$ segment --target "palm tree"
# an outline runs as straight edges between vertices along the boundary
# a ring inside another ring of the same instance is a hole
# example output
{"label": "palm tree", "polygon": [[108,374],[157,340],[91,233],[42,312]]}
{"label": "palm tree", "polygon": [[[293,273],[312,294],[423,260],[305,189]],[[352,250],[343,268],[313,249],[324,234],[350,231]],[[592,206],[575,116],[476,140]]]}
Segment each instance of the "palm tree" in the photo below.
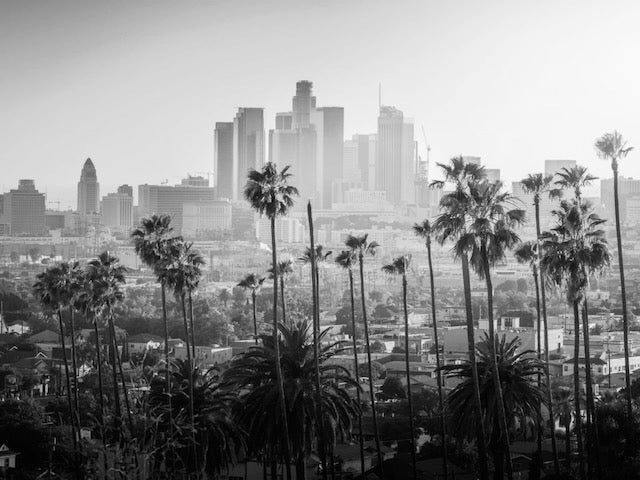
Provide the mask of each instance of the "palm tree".
{"label": "palm tree", "polygon": [[597,177],[590,175],[586,167],[578,165],[570,168],[565,167],[555,174],[559,177],[555,182],[555,183],[559,188],[572,190],[577,203],[582,203],[582,192],[584,188],[589,186]]}
{"label": "palm tree", "polygon": [[269,162],[259,171],[253,169],[249,170],[247,182],[244,189],[244,197],[258,213],[269,218],[271,225],[271,235],[272,265],[274,277],[273,288],[274,292],[273,301],[273,343],[275,350],[275,367],[277,380],[279,387],[279,399],[284,429],[282,431],[284,439],[285,466],[287,470],[287,479],[291,480],[289,431],[287,421],[287,409],[279,350],[277,310],[278,295],[276,237],[275,232],[275,221],[278,216],[285,216],[294,203],[293,197],[298,195],[298,191],[295,187],[288,184],[291,176],[288,165],[279,171],[274,163]]}
{"label": "palm tree", "polygon": [[[245,446],[244,433],[233,417],[233,410],[237,408],[238,400],[237,393],[224,388],[217,371],[214,367],[204,372],[197,366],[190,365],[187,361],[178,359],[174,363],[171,397],[172,397],[173,418],[180,427],[176,429],[177,433],[178,453],[187,472],[197,474],[197,478],[211,477],[216,478],[222,473],[226,473],[238,459],[240,453]],[[160,405],[167,403],[166,397],[152,390],[150,403]],[[185,423],[183,412],[189,409],[193,400],[195,416]],[[189,381],[193,381],[193,385],[188,385]],[[193,441],[196,436],[197,442]]]}
{"label": "palm tree", "polygon": [[[316,395],[320,398],[321,392],[319,368],[319,346],[320,320],[319,280],[318,263],[323,262],[331,255],[331,251],[324,253],[321,245],[315,245],[314,238],[313,216],[311,202],[309,199],[307,206],[307,213],[309,225],[310,239],[310,245],[299,259],[304,264],[308,263],[311,267],[312,287],[313,324],[314,353],[316,372]],[[318,424],[319,442],[319,449],[322,465],[322,475],[323,479],[327,479],[327,455],[324,444],[324,433],[321,422]],[[321,402],[317,401],[317,406],[318,410],[317,417],[319,422],[322,417]],[[333,458],[330,465],[334,466]]]}
{"label": "palm tree", "polygon": [[[286,313],[285,290],[285,278],[293,273],[292,259],[286,259],[284,260],[280,260],[277,265],[278,272],[277,273],[277,278],[279,278],[280,288],[280,297],[282,309],[282,323],[286,322]],[[269,279],[274,279],[273,268],[269,268],[267,271]]]}
{"label": "palm tree", "polygon": [[195,336],[196,338],[194,323],[193,300],[193,293],[198,287],[202,274],[202,268],[206,263],[203,256],[197,251],[192,248],[194,243],[188,243],[184,245],[184,251],[181,258],[184,272],[184,285],[187,295],[189,310],[189,320],[191,335],[191,341],[192,355],[195,359]]}
{"label": "palm tree", "polygon": [[[600,272],[611,262],[604,231],[599,227],[605,222],[593,212],[590,202],[580,202],[576,199],[571,201],[562,201],[559,209],[553,212],[557,220],[557,224],[551,231],[542,233],[543,256],[541,260],[541,269],[547,273],[554,285],[566,287],[567,302],[573,306],[575,337],[574,360],[574,393],[576,430],[580,463],[580,474],[584,479],[584,458],[582,447],[579,373],[580,313],[580,305],[584,304],[589,283],[589,276]],[[585,329],[585,368],[587,388],[587,410],[593,413],[594,407],[588,344],[588,325]]]}
{"label": "palm tree", "polygon": [[[481,279],[485,278],[488,304],[487,313],[489,328],[490,349],[494,346],[495,331],[493,305],[493,287],[491,277],[491,269],[495,264],[504,260],[507,252],[520,241],[515,229],[524,222],[524,210],[514,208],[516,201],[508,192],[501,192],[502,184],[498,182],[477,181],[469,183],[469,198],[467,214],[468,221],[465,227],[465,232],[458,240],[454,248],[461,252],[469,252],[471,265]],[[513,476],[507,418],[504,404],[499,402],[497,411],[504,443],[507,477],[512,480]],[[496,396],[502,398],[501,383],[499,377],[499,370],[496,362],[491,372],[494,377],[494,385],[497,389]]]}
{"label": "palm tree", "polygon": [[[536,296],[536,305],[537,321],[536,325],[537,341],[537,357],[541,360],[541,294],[540,277],[538,269],[538,246],[537,242],[523,242],[514,252],[514,256],[519,263],[528,264],[532,270],[534,281]],[[547,403],[549,410],[550,421],[553,425],[553,408],[551,398],[550,378],[548,364],[546,359],[545,364],[547,395]],[[555,429],[552,428],[552,447],[554,455],[554,466],[557,476],[559,473],[559,463],[557,455],[557,448],[555,436]],[[537,433],[538,445],[538,450],[541,458],[542,426],[538,425]],[[545,330],[545,358],[548,358],[548,339],[547,330]]]}
{"label": "palm tree", "polygon": [[166,266],[166,270],[167,286],[172,289],[175,297],[181,306],[186,345],[188,382],[189,395],[189,413],[191,421],[191,427],[194,434],[194,450],[195,448],[195,425],[194,394],[193,390],[194,382],[190,376],[195,365],[195,357],[192,359],[192,353],[195,353],[194,343],[195,339],[192,331],[190,341],[190,332],[187,312],[186,301],[187,293],[190,289],[190,282],[192,279],[192,264],[190,256],[192,244],[188,244],[183,242],[175,242],[177,256],[174,257],[172,262]]}
{"label": "palm tree", "polygon": [[392,263],[383,266],[382,271],[390,275],[396,275],[402,278],[403,303],[405,338],[405,361],[407,388],[407,395],[409,411],[412,463],[413,479],[417,480],[416,450],[415,437],[414,415],[411,384],[410,363],[409,350],[410,352],[409,333],[409,326],[407,300],[407,274],[412,256],[404,255],[393,259]]}
{"label": "palm tree", "polygon": [[571,465],[571,433],[570,435],[571,423],[573,418],[572,405],[574,404],[573,393],[570,387],[560,386],[552,390],[552,396],[554,408],[554,420],[557,419],[560,425],[564,426],[565,430],[565,460],[567,469],[570,469]]}
{"label": "palm tree", "polygon": [[[540,415],[540,406],[544,401],[544,393],[538,388],[535,378],[544,368],[542,362],[532,355],[533,351],[519,351],[522,341],[517,337],[508,342],[504,336],[500,338],[496,337],[492,348],[490,338],[485,333],[485,339],[476,346],[477,354],[477,366],[482,382],[481,408],[483,412],[485,428],[489,437],[489,445],[494,461],[494,479],[504,479],[504,443],[500,424],[500,409],[503,404],[508,415],[508,423],[512,426],[518,422],[522,423],[527,419],[537,419]],[[475,424],[477,417],[474,413],[475,390],[471,362],[465,361],[459,365],[446,365],[441,368],[448,376],[455,377],[462,381],[448,394],[447,404],[454,434],[471,439],[477,430]],[[503,398],[498,397],[499,389],[495,388],[494,382],[496,377],[491,371],[496,367],[497,358],[497,367],[500,371],[499,376],[502,386]]]}
{"label": "palm tree", "polygon": [[[316,375],[313,340],[307,321],[301,321],[290,325],[280,324],[279,351],[274,346],[274,337],[263,335],[261,344],[234,358],[222,377],[229,387],[240,392],[240,401],[236,417],[247,433],[248,450],[250,454],[266,453],[268,457],[286,461],[290,458],[288,447],[281,430],[287,426],[296,465],[296,475],[298,479],[305,480],[305,464],[313,448],[313,439],[318,437],[317,401],[322,403],[323,416],[321,420],[327,446],[331,449],[340,437],[349,437],[352,426],[352,418],[359,416],[359,407],[349,394],[347,388],[359,388],[346,368],[327,362],[331,357],[341,351],[336,344],[324,346],[320,353],[321,398],[316,395]],[[280,388],[276,373],[277,355],[281,355],[282,369],[289,410],[289,421],[285,422],[284,416],[273,413],[278,411]],[[326,336],[326,331],[320,334],[321,340]]]}
{"label": "palm tree", "polygon": [[427,250],[427,254],[430,280],[430,292],[433,328],[434,334],[434,344],[436,352],[436,361],[438,380],[438,389],[440,420],[440,426],[442,434],[443,458],[443,470],[444,478],[448,479],[448,471],[446,433],[446,421],[444,405],[443,384],[443,377],[440,369],[441,363],[437,321],[435,297],[435,290],[432,260],[431,243],[434,232],[431,223],[426,219],[420,224],[414,224],[413,229],[415,234],[424,240]]}
{"label": "palm tree", "polygon": [[[131,233],[135,251],[143,263],[154,271],[161,287],[162,313],[164,329],[164,352],[166,369],[169,369],[170,364],[169,353],[169,338],[167,317],[166,298],[167,281],[165,269],[166,265],[172,260],[175,240],[173,229],[170,224],[171,220],[170,215],[154,215],[142,219],[139,226]],[[166,382],[167,394],[170,389],[170,379],[167,374]]]}
{"label": "palm tree", "polygon": [[373,372],[372,371],[371,346],[369,335],[369,329],[366,308],[366,300],[364,284],[364,256],[374,256],[379,245],[376,241],[368,241],[368,234],[361,236],[357,236],[349,235],[344,243],[352,253],[358,260],[360,279],[360,288],[366,351],[367,355],[367,368],[372,417],[378,464],[380,471],[380,477],[384,479],[383,460],[377,418],[375,398]]}
{"label": "palm tree", "polygon": [[620,133],[615,131],[612,133],[607,133],[596,140],[595,147],[599,157],[611,161],[611,166],[613,173],[615,224],[616,228],[617,249],[621,291],[623,324],[625,367],[625,394],[627,414],[628,419],[632,419],[632,402],[630,384],[629,341],[629,332],[626,291],[620,221],[618,181],[618,161],[626,157],[633,147],[628,147],[626,142]]}
{"label": "palm tree", "polygon": [[[432,182],[432,186],[442,188],[446,182],[453,183],[455,187],[454,191],[443,196],[440,202],[440,208],[442,212],[436,219],[433,225],[434,231],[438,232],[438,241],[443,244],[450,240],[456,240],[466,233],[467,211],[469,199],[469,184],[487,178],[482,166],[468,163],[461,157],[454,157],[449,164],[438,164],[444,175],[445,180]],[[471,297],[471,293],[468,252],[454,250],[454,256],[461,260],[467,327],[467,340],[475,390],[475,404],[480,406],[480,385],[476,366],[475,339]],[[476,414],[477,440],[481,480],[488,480],[488,465],[485,439],[484,424],[481,410],[477,407]]]}
{"label": "palm tree", "polygon": [[[343,250],[335,259],[337,264],[348,272],[350,289],[351,322],[352,332],[352,345],[354,357],[354,375],[356,383],[360,386],[357,340],[355,313],[355,303],[354,284],[353,269],[358,260],[351,250]],[[362,426],[362,417],[360,413],[358,417],[358,428],[361,466],[361,475],[365,476],[364,440]],[[356,389],[357,404],[361,405],[360,387]]]}
{"label": "palm tree", "polygon": [[33,288],[35,293],[43,307],[57,314],[60,333],[64,368],[65,370],[66,390],[68,406],[71,418],[73,446],[75,452],[78,448],[78,439],[79,427],[76,422],[77,418],[75,403],[72,399],[71,378],[67,356],[64,325],[62,312],[65,305],[70,299],[70,295],[68,286],[69,278],[69,263],[62,263],[48,268],[43,272],[37,275]]}
{"label": "palm tree", "polygon": [[[534,259],[531,255],[529,260],[522,258],[523,263],[529,262],[532,268],[536,268],[539,264],[539,259],[537,254],[540,250],[541,223],[540,218],[540,203],[542,195],[547,195],[552,198],[558,198],[562,193],[556,189],[552,188],[553,175],[529,174],[526,178],[521,181],[525,193],[533,194],[533,203],[535,211],[536,236],[535,255],[535,264],[531,263]],[[538,318],[542,312],[542,316],[544,331],[544,345],[546,370],[547,398],[547,403],[549,407],[549,415],[552,422],[554,417],[553,410],[553,403],[551,400],[551,385],[550,375],[548,367],[549,363],[549,341],[548,326],[546,306],[546,287],[544,281],[540,281],[537,290],[537,304],[543,309],[537,308]],[[554,428],[552,429],[552,450],[554,462],[554,468],[557,476],[560,472],[556,437]],[[540,347],[540,342],[538,337],[538,344]],[[540,280],[544,278],[542,274]],[[540,274],[544,272],[537,272]]]}
{"label": "palm tree", "polygon": [[115,428],[120,429],[120,417],[121,413],[117,374],[120,373],[127,416],[129,431],[133,433],[133,423],[130,402],[118,350],[118,346],[113,313],[115,306],[124,300],[123,286],[125,282],[125,276],[126,268],[120,264],[118,259],[105,251],[100,254],[97,258],[89,262],[87,266],[87,275],[91,280],[93,288],[93,300],[95,304],[96,314],[106,316],[111,345],[110,351],[113,383],[114,387],[115,420]]}
{"label": "palm tree", "polygon": [[265,277],[260,276],[255,273],[250,273],[245,276],[238,284],[238,286],[245,290],[251,290],[252,306],[255,342],[257,345],[258,341],[257,314],[256,309],[256,298],[257,294],[261,287],[265,279]]}

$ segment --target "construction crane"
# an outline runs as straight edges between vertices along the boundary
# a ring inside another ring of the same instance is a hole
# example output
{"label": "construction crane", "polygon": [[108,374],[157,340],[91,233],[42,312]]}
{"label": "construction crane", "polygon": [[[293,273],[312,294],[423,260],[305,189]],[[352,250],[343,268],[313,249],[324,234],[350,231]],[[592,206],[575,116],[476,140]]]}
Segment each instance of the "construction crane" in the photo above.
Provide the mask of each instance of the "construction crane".
{"label": "construction crane", "polygon": [[213,184],[212,179],[214,176],[214,172],[206,171],[200,171],[194,173],[201,175],[206,175],[209,181],[209,185],[212,186]]}

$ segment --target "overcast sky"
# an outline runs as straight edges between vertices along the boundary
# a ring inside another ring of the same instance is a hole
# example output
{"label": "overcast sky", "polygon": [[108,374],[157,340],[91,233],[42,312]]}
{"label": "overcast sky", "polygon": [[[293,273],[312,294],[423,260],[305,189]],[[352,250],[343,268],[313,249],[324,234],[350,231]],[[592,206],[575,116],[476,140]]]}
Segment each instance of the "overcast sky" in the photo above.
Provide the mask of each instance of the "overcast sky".
{"label": "overcast sky", "polygon": [[[518,180],[528,172],[542,171],[544,158],[570,158],[590,167],[597,176],[609,176],[609,165],[595,158],[592,141],[602,133],[616,128],[640,148],[640,1],[620,1],[356,0],[290,1],[69,1],[1,0],[0,5],[0,185],[3,191],[16,187],[19,178],[35,178],[38,189],[48,192],[49,200],[75,206],[76,186],[84,159],[93,158],[104,195],[122,184],[177,182],[183,176],[213,170],[213,128],[216,121],[231,121],[237,106],[264,106],[267,129],[273,126],[275,112],[289,110],[297,79],[313,80],[318,104],[345,106],[345,135],[376,132],[378,86],[381,82],[383,103],[396,106],[416,121],[416,137],[422,142],[422,125],[430,142],[432,164],[457,154],[480,155],[487,166],[501,168],[504,180]],[[622,174],[640,177],[639,152],[634,152],[622,166]]]}

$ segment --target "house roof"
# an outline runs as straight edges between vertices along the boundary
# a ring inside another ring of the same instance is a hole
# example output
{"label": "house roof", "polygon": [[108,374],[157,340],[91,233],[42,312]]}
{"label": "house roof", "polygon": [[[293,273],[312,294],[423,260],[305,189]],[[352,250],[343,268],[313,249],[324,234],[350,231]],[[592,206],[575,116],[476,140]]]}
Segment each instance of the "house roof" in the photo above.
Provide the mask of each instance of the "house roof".
{"label": "house roof", "polygon": [[60,340],[60,335],[57,333],[50,330],[45,330],[28,337],[27,341],[30,343],[55,343],[57,344]]}
{"label": "house roof", "polygon": [[23,359],[34,358],[34,351],[12,350],[5,353],[0,359],[0,364],[7,365],[15,365],[19,361]]}
{"label": "house roof", "polygon": [[163,338],[157,335],[152,334],[148,333],[141,333],[139,334],[132,335],[127,338],[127,343],[143,343],[145,344],[151,341],[161,343],[163,342]]}

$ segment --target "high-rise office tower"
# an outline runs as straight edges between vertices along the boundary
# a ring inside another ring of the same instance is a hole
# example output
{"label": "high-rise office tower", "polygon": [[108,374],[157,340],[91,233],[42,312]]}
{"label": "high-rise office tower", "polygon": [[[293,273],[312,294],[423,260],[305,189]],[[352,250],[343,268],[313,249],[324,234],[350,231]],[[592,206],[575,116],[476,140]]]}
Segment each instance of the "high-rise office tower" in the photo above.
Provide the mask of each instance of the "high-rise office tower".
{"label": "high-rise office tower", "polygon": [[316,98],[312,94],[313,83],[309,81],[303,80],[296,83],[296,94],[292,100],[292,129],[308,128],[310,124],[310,118],[311,110],[316,107]]}
{"label": "high-rise office tower", "polygon": [[27,235],[38,236],[46,234],[45,213],[45,195],[36,190],[34,181],[30,179],[21,179],[17,189],[13,189],[3,195],[2,210],[4,219],[0,223],[4,224],[5,234],[9,233],[15,236],[25,236]]}
{"label": "high-rise office tower", "polygon": [[319,207],[330,210],[332,201],[332,186],[343,178],[344,117],[344,109],[340,107],[324,107],[311,109],[310,121],[316,132],[316,176],[319,181],[318,189],[319,195]]}
{"label": "high-rise office tower", "polygon": [[214,133],[214,179],[215,177],[214,187],[216,190],[216,198],[222,199],[223,198],[229,199],[233,198],[233,192],[234,146],[234,122],[216,122]]}
{"label": "high-rise office tower", "polygon": [[387,200],[395,204],[404,203],[408,204],[415,203],[415,151],[413,122],[405,118],[402,112],[394,107],[381,106],[378,121],[376,179],[376,190],[382,190],[387,192]]}
{"label": "high-rise office tower", "polygon": [[95,167],[91,159],[87,158],[82,168],[80,181],[78,182],[77,201],[77,210],[79,215],[84,215],[99,212],[99,184],[97,180],[97,176]]}
{"label": "high-rise office tower", "polygon": [[169,214],[172,218],[172,225],[178,234],[182,234],[183,218],[185,207],[192,208],[188,206],[209,206],[213,205],[215,199],[214,194],[214,188],[194,185],[193,179],[184,179],[180,185],[173,186],[165,185],[139,185],[138,190],[138,212],[141,217],[155,213],[160,214]]}
{"label": "high-rise office tower", "polygon": [[[622,223],[627,223],[628,219],[628,201],[634,199],[635,204],[640,196],[640,180],[635,179],[628,177],[619,177],[618,184],[620,218]],[[615,220],[614,198],[613,183],[613,178],[600,180],[600,203],[603,205],[606,218],[611,219],[608,223],[613,224]]]}
{"label": "high-rise office tower", "polygon": [[233,189],[231,197],[232,200],[241,200],[243,197],[243,190],[246,183],[246,177],[249,169],[260,169],[264,163],[264,116],[262,108],[239,108],[234,120],[233,131],[233,172],[232,185]]}
{"label": "high-rise office tower", "polygon": [[493,183],[501,181],[501,173],[500,169],[490,168],[485,168],[485,171],[486,177],[488,181]]}
{"label": "high-rise office tower", "polygon": [[101,206],[102,220],[103,225],[121,232],[128,232],[133,226],[133,190],[131,186],[127,185],[122,185],[117,189],[117,193],[110,193],[106,196],[102,198]]}

